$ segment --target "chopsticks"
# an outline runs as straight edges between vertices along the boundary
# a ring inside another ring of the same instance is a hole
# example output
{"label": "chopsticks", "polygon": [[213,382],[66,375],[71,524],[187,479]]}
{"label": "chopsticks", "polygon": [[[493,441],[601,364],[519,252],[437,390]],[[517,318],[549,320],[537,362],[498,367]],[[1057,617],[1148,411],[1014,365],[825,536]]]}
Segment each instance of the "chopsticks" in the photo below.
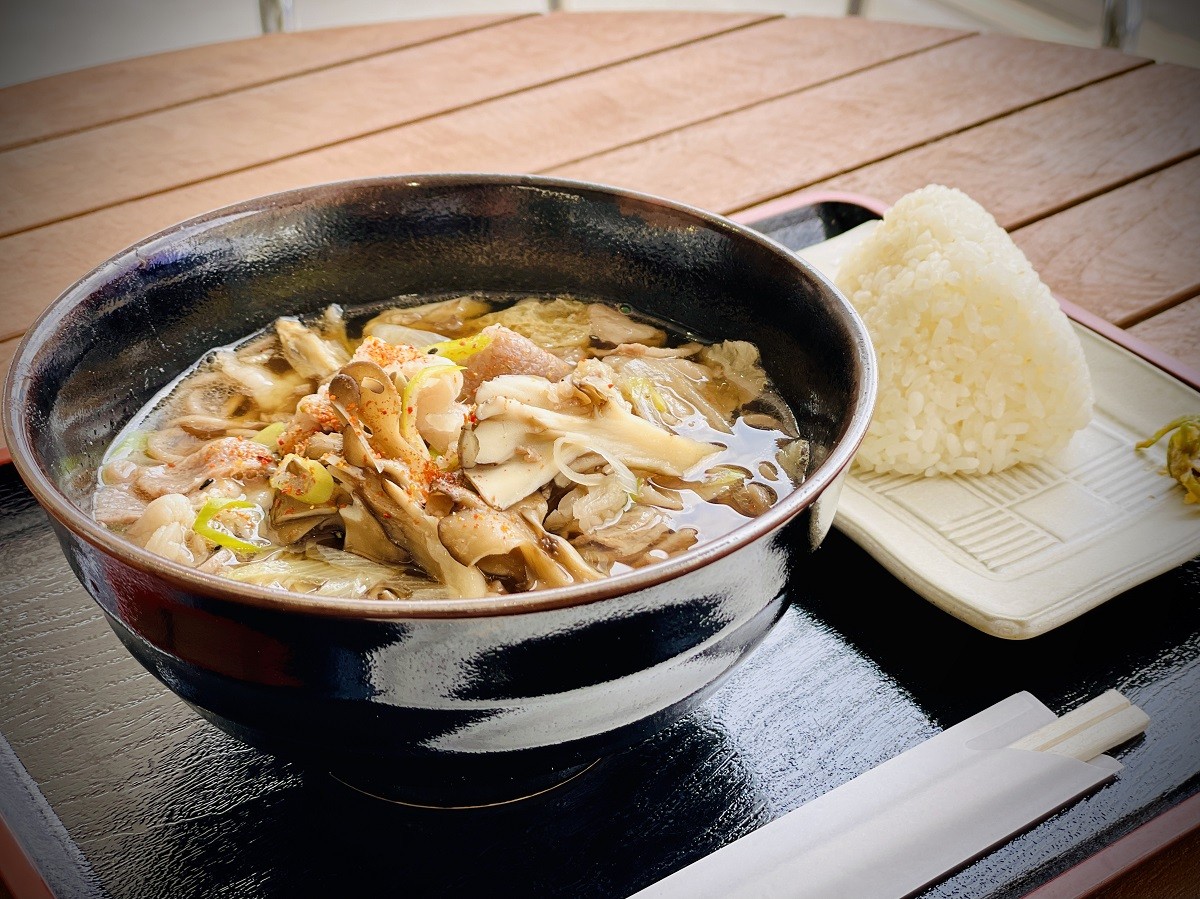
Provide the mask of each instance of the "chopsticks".
{"label": "chopsticks", "polygon": [[1149,724],[1149,716],[1116,689],[1108,691],[1060,717],[1056,720],[1011,743],[1008,748],[1048,752],[1070,757],[1086,762],[1143,732]]}
{"label": "chopsticks", "polygon": [[1149,718],[1117,691],[1109,691],[1060,717],[1024,690],[935,735],[641,890],[633,899],[746,899],[769,896],[811,899],[845,896],[857,899],[895,899],[911,896],[1117,775],[1123,764],[1103,753],[1144,730]]}

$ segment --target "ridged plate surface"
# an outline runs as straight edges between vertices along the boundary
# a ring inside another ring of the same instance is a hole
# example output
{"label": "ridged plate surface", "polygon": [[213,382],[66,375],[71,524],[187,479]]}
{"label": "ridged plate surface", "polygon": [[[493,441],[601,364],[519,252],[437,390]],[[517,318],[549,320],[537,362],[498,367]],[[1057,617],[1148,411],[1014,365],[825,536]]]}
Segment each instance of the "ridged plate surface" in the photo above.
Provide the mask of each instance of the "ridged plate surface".
{"label": "ridged plate surface", "polygon": [[1006,638],[1028,638],[1057,627],[1109,599],[1200,554],[1200,504],[1185,504],[1183,487],[1165,474],[1167,437],[1149,449],[1136,452],[1134,445],[1183,413],[1200,413],[1200,393],[1084,326],[1075,323],[1097,394],[1093,417],[1058,457],[988,475],[923,477],[852,472],[839,502],[835,526],[861,545],[910,588],[949,613],[986,632]]}

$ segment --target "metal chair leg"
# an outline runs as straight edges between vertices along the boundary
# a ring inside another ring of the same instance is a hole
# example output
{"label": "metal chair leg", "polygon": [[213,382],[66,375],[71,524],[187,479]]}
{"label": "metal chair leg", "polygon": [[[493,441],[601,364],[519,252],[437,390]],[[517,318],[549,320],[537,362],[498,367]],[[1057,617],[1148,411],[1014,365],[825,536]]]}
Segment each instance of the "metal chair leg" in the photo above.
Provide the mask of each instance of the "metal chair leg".
{"label": "metal chair leg", "polygon": [[1118,48],[1125,51],[1130,51],[1136,46],[1143,14],[1142,0],[1104,0],[1101,43],[1103,47]]}
{"label": "metal chair leg", "polygon": [[263,34],[290,31],[294,30],[293,0],[259,0],[260,17]]}

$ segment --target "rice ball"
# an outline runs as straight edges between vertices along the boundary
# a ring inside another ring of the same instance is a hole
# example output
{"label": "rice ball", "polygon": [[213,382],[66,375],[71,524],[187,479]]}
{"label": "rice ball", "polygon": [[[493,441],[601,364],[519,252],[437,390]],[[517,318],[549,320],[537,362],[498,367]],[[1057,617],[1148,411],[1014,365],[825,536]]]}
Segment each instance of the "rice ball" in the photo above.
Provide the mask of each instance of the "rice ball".
{"label": "rice ball", "polygon": [[1076,431],[1086,426],[1092,414],[1093,392],[1082,348],[1067,316],[1009,235],[984,208],[960,190],[933,184],[902,197],[858,246],[849,249],[838,268],[836,283],[861,315],[872,338],[878,362],[880,390],[873,418],[854,463],[859,469],[885,473],[936,475],[961,473],[984,474],[1048,457],[1063,449]]}

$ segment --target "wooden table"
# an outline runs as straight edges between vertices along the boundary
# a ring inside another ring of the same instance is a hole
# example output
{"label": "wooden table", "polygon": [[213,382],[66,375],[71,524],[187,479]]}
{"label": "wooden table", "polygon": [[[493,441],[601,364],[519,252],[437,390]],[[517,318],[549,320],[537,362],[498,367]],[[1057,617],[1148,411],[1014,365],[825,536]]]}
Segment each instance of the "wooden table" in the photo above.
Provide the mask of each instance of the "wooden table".
{"label": "wooden table", "polygon": [[[0,90],[0,366],[6,368],[26,327],[65,287],[121,248],[190,215],[247,198],[311,183],[399,172],[493,171],[538,173],[597,181],[654,193],[750,221],[796,197],[832,189],[890,202],[931,181],[963,188],[1007,227],[1054,292],[1140,352],[1195,379],[1200,348],[1200,71],[1101,50],[875,21],[675,12],[466,17],[276,35],[113,64]],[[1096,686],[1115,685],[1186,711],[1200,685],[1200,569],[1190,563],[1024,649],[976,633],[922,603],[835,533],[823,559],[857,566],[908,612],[866,626],[828,599],[803,597],[771,643],[694,720],[622,761],[611,783],[627,784],[627,799],[576,797],[597,827],[573,820],[562,833],[535,816],[515,823],[407,822],[359,809],[351,829],[366,821],[417,846],[432,833],[457,845],[466,863],[444,869],[451,893],[489,863],[505,873],[495,892],[621,896],[1022,687],[1053,705],[1072,706]],[[344,844],[316,838],[340,801],[286,765],[237,747],[197,719],[126,655],[63,563],[41,515],[9,466],[0,473],[4,647],[0,656],[0,818],[0,861],[19,896],[45,896],[46,883],[68,895],[289,895],[384,877],[377,853],[395,851],[376,829]],[[1153,787],[1126,778],[1111,808],[1090,799],[932,889],[928,895],[1076,896],[1197,824],[1200,769],[1190,734],[1168,729],[1133,752],[1160,767]],[[762,723],[784,727],[802,715],[862,732],[802,763],[772,757]],[[844,701],[800,699],[796,708],[757,696],[757,679],[810,678],[832,666]],[[956,685],[947,686],[920,655],[949,644]],[[414,859],[396,861],[395,877],[432,888],[438,875]],[[549,862],[546,847],[569,838],[595,844],[594,853],[562,852]],[[1117,639],[1131,608],[1172,623],[1138,625]],[[901,652],[894,637],[912,624],[925,630]],[[1063,675],[1062,653],[1078,660],[1081,675]],[[657,794],[631,785],[657,779]],[[694,793],[722,783],[704,803]],[[1020,684],[1011,665],[1029,666]]]}

